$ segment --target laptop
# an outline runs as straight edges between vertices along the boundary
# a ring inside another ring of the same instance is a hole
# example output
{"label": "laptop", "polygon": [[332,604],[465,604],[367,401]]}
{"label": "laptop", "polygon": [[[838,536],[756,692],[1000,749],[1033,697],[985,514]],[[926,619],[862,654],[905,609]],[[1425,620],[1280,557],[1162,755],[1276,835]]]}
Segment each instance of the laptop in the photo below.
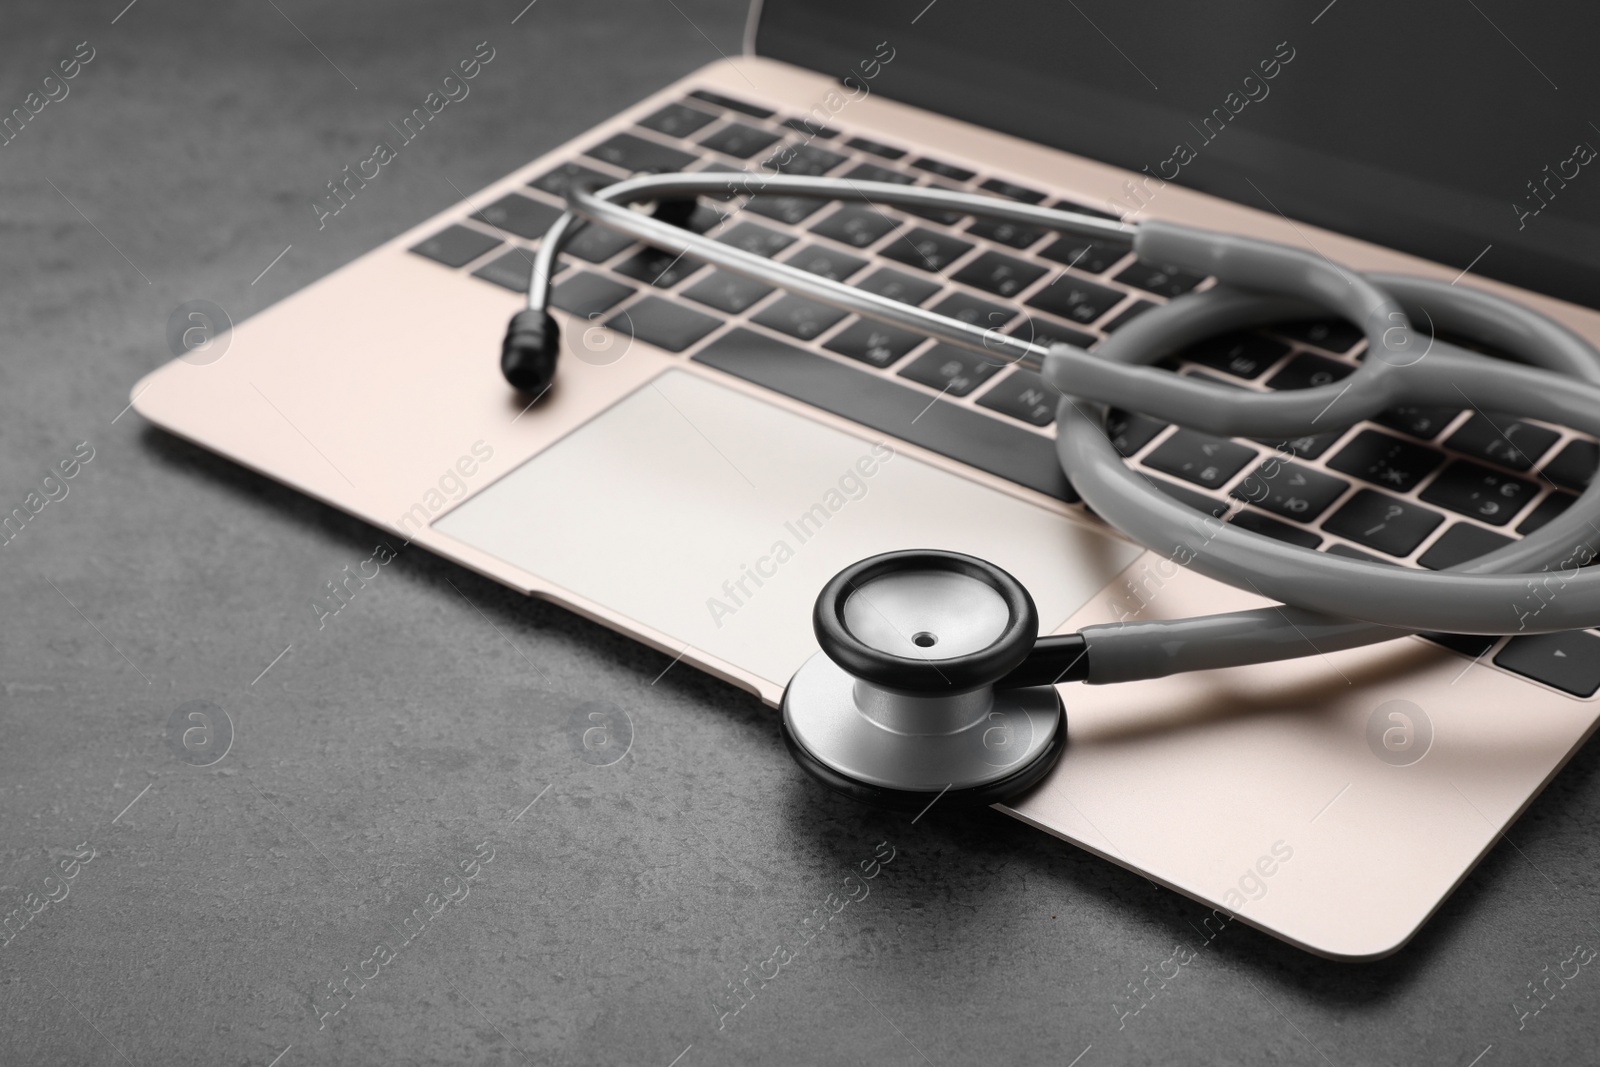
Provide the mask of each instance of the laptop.
{"label": "laptop", "polygon": [[[132,404],[153,423],[525,594],[551,600],[776,704],[789,677],[814,650],[810,607],[828,577],[882,550],[948,548],[995,561],[1030,588],[1047,633],[1121,619],[1180,617],[1261,603],[1134,546],[1083,509],[1052,454],[1055,396],[1030,365],[1006,366],[589,229],[566,250],[553,292],[567,347],[556,385],[533,405],[501,379],[497,356],[507,320],[522,304],[532,253],[572,182],[656,170],[770,170],[937,186],[1133,219],[1162,218],[1304,246],[1359,270],[1411,272],[1511,296],[1600,341],[1600,178],[1583,173],[1600,135],[1577,108],[1600,13],[1576,6],[1562,19],[1494,24],[1474,8],[1235,5],[1010,3],[1003,13],[963,1],[766,0],[752,8],[745,53],[704,67],[239,325],[221,358],[178,358],[135,385]],[[1000,810],[1043,831],[1037,847],[1077,846],[1214,908],[1208,931],[1235,919],[1328,958],[1372,960],[1404,945],[1597,726],[1600,635],[1575,633],[1497,639],[1436,635],[1282,663],[1114,687],[1066,686],[1070,744],[1046,781]],[[1216,439],[1128,412],[1109,427],[1126,462],[1195,510],[1310,549],[1375,558],[1400,567],[1446,568],[1529,532],[1568,505],[1597,465],[1596,442],[1511,413],[1407,407],[1346,430],[1284,442]],[[687,225],[714,238],[867,289],[1005,331],[1091,347],[1149,308],[1212,283],[1087,240],[963,215],[765,195],[702,198]],[[1316,319],[1211,339],[1168,365],[1252,391],[1302,388],[1349,375],[1365,347],[1349,323]],[[1260,492],[1259,465],[1289,456],[1295,484]]]}

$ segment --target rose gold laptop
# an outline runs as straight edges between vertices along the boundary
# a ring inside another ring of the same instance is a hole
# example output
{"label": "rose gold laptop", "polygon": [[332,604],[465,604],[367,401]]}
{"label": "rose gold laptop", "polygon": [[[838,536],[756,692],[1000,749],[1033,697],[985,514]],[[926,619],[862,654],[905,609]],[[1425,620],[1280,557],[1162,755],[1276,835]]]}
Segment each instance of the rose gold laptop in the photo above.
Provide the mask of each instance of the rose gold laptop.
{"label": "rose gold laptop", "polygon": [[[1406,77],[1445,87],[1431,96],[1350,80],[1354,47],[1403,48],[1392,10],[1378,41],[1359,11],[1331,7],[1315,20],[1262,3],[1248,17],[1164,2],[1095,14],[1038,0],[994,13],[959,1],[861,6],[840,0],[768,0],[753,13],[747,53],[698,71],[242,324],[222,359],[176,360],[135,385],[134,406],[150,421],[498,581],[611,626],[776,704],[791,673],[814,651],[809,608],[826,578],[864,555],[912,546],[958,550],[995,561],[1029,586],[1048,630],[1114,619],[1222,611],[1254,600],[1134,547],[1077,506],[1050,449],[1055,398],[1027,366],[1007,368],[592,231],[576,240],[554,285],[567,348],[555,388],[532,407],[499,377],[499,341],[526,284],[531,253],[574,177],[621,178],[636,170],[762,168],[937,185],[1237,231],[1304,246],[1361,269],[1416,272],[1511,295],[1600,341],[1600,313],[1564,300],[1600,293],[1600,241],[1574,248],[1597,203],[1562,168],[1593,134],[1501,40],[1468,26],[1456,51],[1403,49]],[[1405,639],[1365,650],[1118,687],[1068,687],[1070,747],[1051,777],[1007,813],[1307,950],[1345,960],[1380,957],[1403,946],[1596,726],[1600,637],[1584,632],[1546,637]],[[1595,468],[1596,446],[1561,429],[1493,412],[1408,409],[1339,433],[1287,442],[1219,441],[1132,414],[1112,427],[1127,461],[1195,508],[1311,548],[1438,568],[1487,551],[1558,513]],[[759,196],[702,203],[690,225],[741,246],[902,299],[1001,328],[1091,344],[1147,308],[1209,281],[1147,266],[1094,243],[970,218]],[[1297,322],[1199,345],[1172,366],[1250,389],[1297,388],[1345,376],[1363,356],[1360,335],[1341,322]],[[1276,496],[1241,490],[1275,446],[1294,451],[1301,481]],[[1592,36],[1568,31],[1527,47],[1554,66]],[[1429,153],[1385,153],[1395,131],[1423,138]]]}

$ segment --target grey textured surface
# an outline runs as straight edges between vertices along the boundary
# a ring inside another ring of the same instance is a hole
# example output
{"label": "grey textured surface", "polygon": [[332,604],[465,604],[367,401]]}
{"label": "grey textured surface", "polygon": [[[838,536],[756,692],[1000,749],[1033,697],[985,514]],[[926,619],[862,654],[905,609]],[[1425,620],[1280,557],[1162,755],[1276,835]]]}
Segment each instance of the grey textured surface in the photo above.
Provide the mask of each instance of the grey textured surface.
{"label": "grey textured surface", "polygon": [[[1237,925],[1205,941],[1200,906],[999,815],[882,815],[821,793],[784,755],[773,714],[737,691],[553,607],[526,600],[417,550],[404,551],[320,631],[311,603],[324,583],[371,556],[381,533],[119,414],[134,379],[166,358],[166,316],[183,300],[210,298],[241,320],[418,220],[674,78],[737,47],[743,8],[730,0],[541,0],[512,27],[520,3],[169,3],[71,5],[11,2],[0,20],[0,109],[8,111],[84,39],[97,55],[0,155],[0,501],[9,512],[82,440],[95,456],[14,540],[1,546],[0,913],[69,887],[0,949],[0,1064],[625,1063],[1289,1063],[1594,1063],[1600,976],[1585,970],[1520,1031],[1511,1003],[1584,944],[1598,947],[1600,784],[1594,745],[1574,761],[1404,952],[1376,965],[1330,964]],[[320,234],[306,205],[322,184],[484,38],[502,55],[461,103]],[[494,853],[475,880],[319,1029],[318,1005],[409,918],[485,840]],[[184,763],[169,745],[169,719],[191,700],[220,705],[235,727],[231,751],[208,768]],[[594,701],[626,711],[632,748],[607,767],[579,757]],[[1153,973],[1180,943],[1195,955],[1159,996],[1118,1028],[1127,984]],[[719,1029],[718,991],[764,969],[778,945],[797,953]],[[44,882],[82,841],[95,853],[69,882]],[[844,875],[865,860],[877,876],[845,889]],[[808,923],[866,886],[813,936]],[[887,866],[869,862],[882,841],[896,851]]]}

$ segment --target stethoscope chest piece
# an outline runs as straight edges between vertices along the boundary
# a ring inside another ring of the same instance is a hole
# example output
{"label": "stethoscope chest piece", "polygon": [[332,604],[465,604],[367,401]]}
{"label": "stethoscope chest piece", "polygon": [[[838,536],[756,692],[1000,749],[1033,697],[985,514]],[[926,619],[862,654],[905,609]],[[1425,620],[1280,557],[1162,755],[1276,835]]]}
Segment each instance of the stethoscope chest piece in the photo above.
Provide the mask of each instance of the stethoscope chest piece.
{"label": "stethoscope chest piece", "polygon": [[1053,685],[1004,688],[996,684],[1021,664],[1035,646],[1038,614],[1026,590],[1008,573],[982,560],[952,552],[926,550],[888,553],[856,563],[833,578],[819,595],[812,621],[821,650],[800,668],[785,691],[782,707],[784,738],[792,754],[809,773],[837,791],[885,806],[918,810],[939,797],[941,804],[986,804],[1004,800],[1036,784],[1058,760],[1067,739],[1064,707]]}

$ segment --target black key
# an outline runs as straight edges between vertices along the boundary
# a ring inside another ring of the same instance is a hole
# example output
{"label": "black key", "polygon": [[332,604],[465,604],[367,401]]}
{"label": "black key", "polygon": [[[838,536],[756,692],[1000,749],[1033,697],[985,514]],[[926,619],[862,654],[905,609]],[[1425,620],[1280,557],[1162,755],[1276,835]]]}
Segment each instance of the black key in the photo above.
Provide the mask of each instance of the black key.
{"label": "black key", "polygon": [[1053,422],[1061,394],[1034,372],[1016,368],[978,399],[978,404],[1037,426],[1046,426]]}
{"label": "black key", "polygon": [[636,292],[634,287],[589,271],[582,271],[555,286],[551,291],[550,302],[553,307],[587,318],[605,311]]}
{"label": "black key", "polygon": [[1570,441],[1545,467],[1543,473],[1552,482],[1565,488],[1580,490],[1587,488],[1600,462],[1600,447],[1595,442],[1580,439]]}
{"label": "black key", "polygon": [[1157,306],[1156,304],[1150,301],[1140,299],[1131,304],[1101,327],[1105,332],[1110,333],[1119,329],[1135,318]]}
{"label": "black key", "polygon": [[925,335],[902,329],[861,319],[834,335],[823,347],[829,350],[880,368],[889,366],[925,340]]}
{"label": "black key", "polygon": [[716,270],[682,291],[682,295],[697,302],[730,314],[740,314],[773,291],[768,285],[720,270]]}
{"label": "black key", "polygon": [[1517,527],[1518,534],[1526,535],[1534,532],[1568,509],[1577,497],[1570,494],[1552,491]]}
{"label": "black key", "polygon": [[843,281],[866,266],[867,260],[821,244],[811,244],[803,247],[785,260],[790,266],[837,281]]}
{"label": "black key", "polygon": [[1011,306],[990,301],[963,292],[954,292],[933,306],[931,310],[983,328],[999,329],[1016,316],[1016,309]]}
{"label": "black key", "polygon": [[1363,339],[1363,334],[1351,324],[1342,320],[1304,320],[1279,325],[1272,328],[1280,335],[1336,353],[1346,353]]}
{"label": "black key", "polygon": [[1121,221],[1122,215],[1094,208],[1075,201],[1063,198],[1057,200],[1049,206],[1055,209],[1117,221]]}
{"label": "black key", "polygon": [[696,173],[723,173],[729,175],[725,191],[701,193],[702,196],[722,201],[728,201],[739,195],[747,193],[754,187],[758,188],[760,184],[760,177],[750,174],[746,168],[738,167],[719,161],[710,161]]}
{"label": "black key", "polygon": [[815,138],[830,140],[839,136],[839,131],[833,128],[822,125],[805,118],[790,118],[783,120],[782,125]]}
{"label": "black key", "polygon": [[669,136],[683,138],[695,132],[715,120],[715,115],[679,102],[668,105],[650,116],[639,121],[638,125]]}
{"label": "black key", "polygon": [[1047,233],[1045,229],[997,219],[979,217],[968,227],[965,232],[1018,249],[1025,249],[1031,246]]}
{"label": "black key", "polygon": [[1493,525],[1504,525],[1538,493],[1538,487],[1535,483],[1499,472],[1469,461],[1458,460],[1450,463],[1420,495],[1420,499],[1479,519]]}
{"label": "black key", "polygon": [[759,119],[771,118],[775,113],[771,110],[745,102],[725,95],[707,90],[694,90],[688,94],[694,98],[727,109],[743,113]]}
{"label": "black key", "polygon": [[857,288],[905,303],[920,305],[943,287],[936,282],[914,277],[885,266],[855,283]]}
{"label": "black key", "polygon": [[1261,443],[1271,445],[1273,450],[1281,455],[1294,458],[1313,460],[1321,456],[1342,435],[1342,431],[1323,434],[1309,435],[1283,440],[1258,439]]}
{"label": "black key", "polygon": [[786,294],[753,317],[753,321],[802,340],[809,340],[818,336],[843,319],[847,313],[826,305],[792,294]]}
{"label": "black key", "polygon": [[1220,488],[1258,455],[1254,449],[1236,442],[1181,427],[1141,460],[1145,465],[1210,489]]}
{"label": "black key", "polygon": [[916,180],[912,175],[874,164],[861,164],[842,174],[843,179],[854,181],[869,181],[908,185],[914,184]]}
{"label": "black key", "polygon": [[825,202],[819,199],[802,197],[760,194],[750,198],[746,204],[746,210],[792,225],[798,224],[815,213],[823,207]]}
{"label": "black key", "polygon": [[1374,490],[1362,489],[1323,523],[1323,528],[1330,533],[1395,557],[1407,557],[1444,519],[1439,513]]}
{"label": "black key", "polygon": [[1522,676],[1540,682],[1578,697],[1590,697],[1600,688],[1600,638],[1584,631],[1568,631],[1560,633],[1513,637],[1494,658],[1495,664]]}
{"label": "black key", "polygon": [[562,253],[572,255],[592,263],[603,262],[633,244],[632,239],[606,227],[594,225],[585,225],[562,246]]}
{"label": "black key", "polygon": [[651,295],[644,298],[606,321],[606,326],[671,352],[680,352],[701,339],[721,324],[722,320],[687,307],[683,303]]}
{"label": "black key", "polygon": [[1500,639],[1496,636],[1448,634],[1428,632],[1419,634],[1423,638],[1475,660],[1479,658]]}
{"label": "black key", "polygon": [[737,122],[730,122],[725,126],[701,139],[699,144],[735,158],[746,159],[776,143],[780,138],[779,134]]}
{"label": "black key", "polygon": [[1066,234],[1042,249],[1038,254],[1087,273],[1096,274],[1103,273],[1127,255],[1128,249],[1108,242]]}
{"label": "black key", "polygon": [[998,252],[983,252],[952,276],[956,280],[1004,297],[1011,297],[1035,282],[1047,272],[1044,268]]}
{"label": "black key", "polygon": [[[966,211],[928,206],[906,205],[899,205],[899,209],[945,226],[954,226],[963,220],[966,216]],[[929,188],[945,191],[953,191],[941,185],[930,185]]]}
{"label": "black key", "polygon": [[875,140],[863,137],[853,137],[845,143],[850,147],[855,148],[886,159],[895,160],[903,158],[907,153],[903,150],[889,146]]}
{"label": "black key", "polygon": [[692,359],[809,404],[1069,503],[1079,499],[1067,482],[1056,459],[1051,437],[954,403],[935,398],[895,380],[751,331],[736,329],[712,342]]}
{"label": "black key", "polygon": [[1114,277],[1116,281],[1167,297],[1176,297],[1191,290],[1203,280],[1203,276],[1184,272],[1173,266],[1150,265],[1136,260]]}
{"label": "black key", "polygon": [[411,251],[450,267],[461,267],[503,243],[499,238],[487,235],[478,230],[458,225],[453,225],[411,247]]}
{"label": "black key", "polygon": [[1267,388],[1274,390],[1308,388],[1326,385],[1340,380],[1354,372],[1355,366],[1308,352],[1300,352],[1266,382]]}
{"label": "black key", "polygon": [[1327,462],[1330,468],[1400,492],[1408,491],[1443,462],[1446,457],[1437,450],[1409,442],[1375,430],[1363,430]]}
{"label": "black key", "polygon": [[922,157],[914,161],[911,165],[916,168],[926,171],[957,182],[965,182],[976,176],[973,171],[926,157]]}
{"label": "black key", "polygon": [[1393,565],[1393,561],[1383,559],[1377,556],[1351,546],[1336,542],[1329,545],[1326,551],[1327,553],[1365,561]]}
{"label": "black key", "polygon": [[1170,425],[1159,420],[1143,414],[1126,412],[1119,409],[1113,409],[1108,413],[1106,428],[1110,441],[1118,453],[1125,458],[1131,457]]}
{"label": "black key", "polygon": [[1099,340],[1092,334],[1038,315],[1029,315],[1008,332],[1012,335],[1046,346],[1058,343],[1063,343],[1082,348],[1088,348]]}
{"label": "black key", "polygon": [[698,159],[696,155],[623,131],[584,151],[586,155],[630,172],[648,171],[665,172],[682,170]]}
{"label": "black key", "polygon": [[[513,248],[473,272],[474,276],[494,283],[514,292],[526,293],[529,287],[532,265],[535,257],[532,251]],[[566,266],[558,261],[554,273],[559,274]]]}
{"label": "black key", "polygon": [[1269,367],[1289,351],[1289,346],[1256,333],[1231,333],[1207,339],[1178,353],[1178,357],[1246,379],[1257,379]]}
{"label": "black key", "polygon": [[545,234],[553,222],[562,214],[561,210],[520,194],[510,193],[473,215],[474,220],[530,240],[537,240]]}
{"label": "black key", "polygon": [[1232,525],[1288,543],[1311,549],[1318,548],[1324,539],[1306,529],[1295,527],[1252,510],[1241,510],[1229,520]]}
{"label": "black key", "polygon": [[1200,380],[1230,389],[1239,390],[1245,388],[1242,384],[1235,380],[1214,374],[1208,371],[1190,369],[1183,372],[1182,376]]}
{"label": "black key", "polygon": [[1231,491],[1233,496],[1268,511],[1301,522],[1313,522],[1349,487],[1349,483],[1326,473],[1295,463],[1273,458],[1266,461]]}
{"label": "black key", "polygon": [[683,228],[698,234],[704,234],[725,220],[725,216],[713,207],[697,203],[687,220],[680,224]]}
{"label": "black key", "polygon": [[770,258],[794,243],[794,238],[756,223],[740,222],[716,237],[717,241],[729,244],[748,252]]}
{"label": "black key", "polygon": [[1031,204],[1038,204],[1046,198],[1046,194],[1035,190],[1000,179],[989,179],[980,184],[980,189],[1008,198]]}
{"label": "black key", "polygon": [[622,179],[575,162],[567,162],[528,183],[533,187],[564,200],[572,184],[576,182],[592,188],[599,188],[616,182]]}
{"label": "black key", "polygon": [[1410,405],[1390,409],[1374,417],[1373,421],[1385,426],[1425,440],[1430,440],[1437,436],[1445,426],[1459,414],[1459,409],[1448,407],[1418,406]]}
{"label": "black key", "polygon": [[813,145],[796,144],[781,147],[765,160],[762,165],[785,174],[807,176],[821,176],[845,162],[849,157]]}
{"label": "black key", "polygon": [[901,224],[870,207],[846,204],[824,219],[810,227],[812,232],[855,247],[866,247],[897,228]]}
{"label": "black key", "polygon": [[1558,431],[1526,422],[1498,413],[1492,416],[1479,412],[1475,413],[1444,442],[1444,446],[1477,458],[1519,471],[1529,470],[1550,448],[1560,436]]}
{"label": "black key", "polygon": [[1118,290],[1063,274],[1028,300],[1028,305],[1081,324],[1092,323],[1121,301],[1124,294]]}
{"label": "black key", "polygon": [[886,246],[880,252],[885,257],[930,272],[939,272],[972,248],[973,244],[948,235],[919,227]]}
{"label": "black key", "polygon": [[1423,567],[1434,570],[1443,570],[1476,558],[1505,545],[1513,543],[1514,539],[1468,523],[1458,522],[1448,528],[1416,561]]}
{"label": "black key", "polygon": [[937,344],[898,371],[900,375],[953,396],[965,396],[998,371],[1002,366],[976,353],[948,344]]}
{"label": "black key", "polygon": [[1205,495],[1163,479],[1146,477],[1148,482],[1163,492],[1194,510],[1208,514],[1214,518],[1221,518],[1229,508],[1228,502]]}
{"label": "black key", "polygon": [[621,274],[647,283],[658,288],[671,288],[704,266],[702,261],[652,248],[645,248],[610,268]]}

